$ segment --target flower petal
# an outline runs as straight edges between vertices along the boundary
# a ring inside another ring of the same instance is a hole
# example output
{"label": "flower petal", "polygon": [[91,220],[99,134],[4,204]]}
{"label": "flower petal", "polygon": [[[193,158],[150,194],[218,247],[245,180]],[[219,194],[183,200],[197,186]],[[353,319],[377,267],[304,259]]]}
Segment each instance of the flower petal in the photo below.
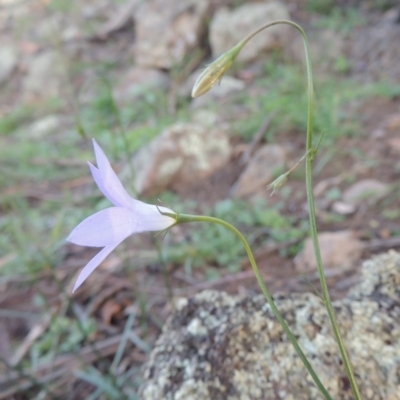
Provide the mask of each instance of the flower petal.
{"label": "flower petal", "polygon": [[[96,177],[91,167],[93,176],[100,189],[105,195],[115,206],[120,207],[133,208],[137,200],[134,199],[127,193],[119,179],[113,170],[106,156],[103,151],[93,138],[93,142],[97,165],[99,173],[97,177]],[[99,183],[101,180],[101,186]]]}
{"label": "flower petal", "polygon": [[159,211],[168,213],[175,214],[175,212],[165,207],[158,207],[139,201],[137,201],[135,205],[135,232],[157,231],[161,231],[166,229],[177,223],[175,218],[163,215]]}
{"label": "flower petal", "polygon": [[74,291],[82,285],[82,284],[88,277],[99,265],[113,250],[117,247],[118,243],[117,244],[108,246],[103,248],[97,255],[93,257],[83,269],[79,275],[72,292],[76,292]]}
{"label": "flower petal", "polygon": [[119,207],[123,207],[114,196],[107,191],[103,184],[102,178],[99,170],[93,165],[89,162],[88,162],[92,175],[98,187],[105,197],[112,203],[116,206]]}
{"label": "flower petal", "polygon": [[128,236],[135,232],[135,228],[136,224],[135,219],[137,219],[132,211],[125,208],[117,207],[111,207],[96,213],[87,218],[78,225],[71,233],[67,239],[68,241],[82,246],[103,247],[120,243]]}

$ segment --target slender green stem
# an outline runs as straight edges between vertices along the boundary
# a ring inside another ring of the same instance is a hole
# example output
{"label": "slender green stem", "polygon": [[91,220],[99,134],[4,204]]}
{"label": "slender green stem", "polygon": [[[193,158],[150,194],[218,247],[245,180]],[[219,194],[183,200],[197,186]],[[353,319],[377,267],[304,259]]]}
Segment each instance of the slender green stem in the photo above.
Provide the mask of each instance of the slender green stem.
{"label": "slender green stem", "polygon": [[306,187],[309,210],[310,226],[320,283],[326,307],[340,351],[348,378],[354,395],[357,400],[361,400],[361,397],[350,362],[337,322],[330,297],[324,271],[318,239],[313,189],[312,172],[312,164],[315,157],[316,150],[312,148],[313,136],[313,120],[314,98],[312,73],[311,60],[309,52],[308,42],[304,30],[294,22],[285,20],[278,20],[260,27],[240,42],[244,44],[261,31],[273,25],[282,24],[290,25],[299,31],[303,39],[306,57],[306,63],[308,86],[308,91],[307,95],[308,99],[307,134],[306,143]]}
{"label": "slender green stem", "polygon": [[177,219],[177,224],[191,222],[208,222],[221,225],[230,230],[235,234],[236,234],[243,244],[245,248],[252,267],[258,283],[272,311],[288,337],[315,383],[325,398],[325,399],[332,400],[332,399],[312,367],[302,350],[283,317],[276,306],[271,295],[264,284],[263,279],[260,273],[250,247],[247,241],[240,231],[232,225],[224,221],[217,218],[206,216],[198,216],[182,214],[175,215]]}
{"label": "slender green stem", "polygon": [[312,163],[315,157],[315,151],[307,152],[312,149],[313,135],[312,129],[313,125],[313,115],[314,99],[312,79],[312,73],[308,45],[304,31],[299,27],[300,32],[303,38],[306,55],[308,86],[308,102],[309,106],[308,111],[307,130],[306,149],[307,153],[305,170],[306,172],[306,187],[309,210],[309,214],[311,233],[314,249],[321,288],[324,298],[327,310],[333,329],[335,337],[339,347],[345,369],[354,395],[357,400],[361,400],[361,396],[344,342],[340,332],[331,300],[326,280],[323,266],[318,238],[316,220],[315,206],[313,190]]}

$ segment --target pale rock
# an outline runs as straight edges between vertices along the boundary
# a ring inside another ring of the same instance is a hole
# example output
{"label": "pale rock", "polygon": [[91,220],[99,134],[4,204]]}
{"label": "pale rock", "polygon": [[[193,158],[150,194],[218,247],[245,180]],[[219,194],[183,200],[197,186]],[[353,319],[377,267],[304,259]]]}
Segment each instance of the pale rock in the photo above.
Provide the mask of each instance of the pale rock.
{"label": "pale rock", "polygon": [[55,38],[59,40],[62,38],[61,30],[59,29],[63,27],[63,18],[62,14],[56,13],[41,19],[40,23],[36,24],[34,29],[35,31],[35,36],[45,42],[52,40]]}
{"label": "pale rock", "polygon": [[118,104],[125,104],[134,100],[140,96],[152,91],[165,91],[169,89],[170,81],[167,74],[161,71],[156,69],[137,67],[133,67],[125,73],[121,75],[114,94]]}
{"label": "pale rock", "polygon": [[391,133],[395,133],[395,132],[399,133],[400,131],[400,113],[398,113],[396,114],[390,115],[385,122],[385,128],[391,132]]}
{"label": "pale rock", "polygon": [[400,154],[400,137],[395,137],[388,140],[388,144],[390,145],[391,150],[395,152],[396,153]]}
{"label": "pale rock", "polygon": [[[222,292],[207,290],[187,299],[186,303],[169,317],[144,367],[140,398],[144,400],[164,399],[219,400],[256,400],[275,399],[318,400],[322,397],[263,296],[235,296]],[[357,382],[363,399],[394,400],[399,398],[400,380],[400,330],[398,322],[400,318],[400,255],[394,251],[374,258],[364,263],[358,276],[359,281],[346,297],[333,303],[339,327],[354,369]],[[350,400],[354,398],[346,378],[325,306],[315,293],[289,293],[274,296],[275,303],[310,361],[322,382],[333,399]],[[197,329],[189,329],[201,326],[201,337]]]}
{"label": "pale rock", "polygon": [[365,179],[355,183],[343,192],[343,198],[344,202],[355,205],[359,205],[366,201],[367,202],[375,202],[382,199],[389,193],[390,189],[389,185],[373,179]]}
{"label": "pale rock", "polygon": [[[319,29],[315,32],[311,32],[309,36],[310,55],[317,55],[313,61],[316,69],[324,71],[335,71],[337,59],[338,60],[345,55],[346,47],[345,37],[340,32],[329,29]],[[294,62],[305,63],[304,44],[301,35],[295,30],[291,30],[292,39],[285,50],[288,55]]]}
{"label": "pale rock", "polygon": [[62,36],[62,40],[66,42],[70,41],[77,40],[82,36],[82,32],[80,28],[76,25],[68,25],[63,31],[61,35]]}
{"label": "pale rock", "polygon": [[256,152],[245,169],[240,176],[238,181],[232,191],[235,197],[243,198],[255,196],[260,193],[265,193],[267,184],[271,183],[276,176],[276,174],[282,172],[285,166],[286,160],[286,153],[283,147],[276,145],[264,145],[258,150]]}
{"label": "pale rock", "polygon": [[353,64],[355,72],[364,76],[368,81],[374,81],[385,80],[385,82],[390,82],[396,85],[400,79],[400,53],[398,44],[400,41],[400,25],[398,22],[398,12],[394,7],[391,11],[395,11],[389,19],[382,15],[378,15],[378,19],[352,30],[351,39],[347,53],[349,56],[349,61]]}
{"label": "pale rock", "polygon": [[324,195],[325,193],[330,187],[339,185],[343,179],[343,177],[339,175],[334,177],[328,178],[318,182],[315,186],[313,191],[315,197],[320,197]]}
{"label": "pale rock", "polygon": [[[27,4],[23,2],[22,3],[14,0],[2,0],[6,5],[4,8],[0,3],[0,32],[1,34],[5,33],[6,35],[10,33],[12,28],[13,30],[15,26],[21,26],[27,19],[32,17],[30,7],[27,7]],[[11,4],[12,2],[18,4]]]}
{"label": "pale rock", "polygon": [[25,92],[25,96],[29,99],[37,97],[43,98],[50,97],[61,97],[64,74],[63,61],[60,55],[55,51],[50,50],[34,56],[27,63],[28,72],[23,82],[23,88]]}
{"label": "pale rock", "polygon": [[[228,51],[257,28],[269,22],[281,19],[290,19],[289,12],[284,3],[278,2],[261,2],[259,3],[247,3],[231,11],[226,8],[221,8],[217,10],[211,22],[210,29],[210,41],[213,57],[216,58]],[[261,54],[278,48],[282,48],[289,40],[288,34],[291,27],[284,25],[269,27],[261,33],[252,38],[244,47],[239,54],[237,59],[243,62],[247,62],[256,59]]]}
{"label": "pale rock", "polygon": [[193,123],[201,125],[207,128],[211,128],[215,126],[218,121],[218,115],[215,113],[207,109],[199,109],[193,113],[191,119]]}
{"label": "pale rock", "polygon": [[30,139],[42,139],[45,137],[58,131],[61,125],[60,117],[56,115],[49,115],[34,122],[27,127],[26,126],[23,130]]}
{"label": "pale rock", "polygon": [[10,77],[13,71],[17,67],[18,57],[17,52],[13,46],[5,45],[1,45],[0,48],[0,85],[6,82]]}
{"label": "pale rock", "polygon": [[134,14],[136,38],[134,50],[136,64],[144,67],[170,68],[181,63],[188,52],[197,47],[199,43],[199,39],[205,28],[205,20],[210,8],[210,4],[209,0],[196,1],[197,0],[186,0],[183,2],[178,2],[170,0],[146,0],[140,5]]}
{"label": "pale rock", "polygon": [[355,205],[339,201],[335,201],[332,205],[332,211],[333,211],[338,214],[343,215],[349,215],[353,214],[356,210],[356,206]]}
{"label": "pale rock", "polygon": [[3,6],[6,7],[12,7],[15,2],[15,0],[0,0],[0,6],[3,7]]}
{"label": "pale rock", "polygon": [[140,149],[138,153],[134,156],[133,163],[136,174],[135,179],[135,186],[139,195],[154,195],[173,186],[189,184],[205,178],[218,169],[224,166],[230,160],[231,149],[227,132],[224,128],[211,128],[192,123],[178,123],[166,129],[148,145]]}
{"label": "pale rock", "polygon": [[[323,232],[318,235],[322,259],[323,267],[332,269],[339,268],[345,269],[353,267],[359,259],[365,246],[364,246],[363,242],[356,238],[353,232],[346,230],[347,231],[329,232]],[[295,257],[294,261],[296,269],[297,270],[302,272],[316,270],[317,266],[316,264],[312,239],[308,238],[305,242],[303,250]]]}

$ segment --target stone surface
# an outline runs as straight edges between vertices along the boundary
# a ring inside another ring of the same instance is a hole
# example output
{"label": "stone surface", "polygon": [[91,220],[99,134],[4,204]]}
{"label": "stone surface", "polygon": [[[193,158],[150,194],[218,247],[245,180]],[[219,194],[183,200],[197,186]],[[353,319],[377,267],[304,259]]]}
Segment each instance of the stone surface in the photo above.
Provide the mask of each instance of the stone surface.
{"label": "stone surface", "polygon": [[27,63],[27,74],[23,82],[23,88],[25,92],[25,96],[29,99],[37,97],[43,98],[50,97],[58,97],[62,95],[63,73],[63,61],[59,54],[55,51],[47,51],[40,54],[32,56],[32,57]]}
{"label": "stone surface", "polygon": [[178,2],[170,0],[149,0],[141,3],[134,15],[135,24],[136,38],[134,51],[136,64],[144,67],[170,68],[181,63],[188,52],[198,46],[199,39],[205,27],[205,19],[209,10],[210,2],[207,0],[198,1],[194,0],[187,0],[183,2]]}
{"label": "stone surface", "polygon": [[27,127],[23,129],[24,134],[26,132],[25,138],[27,137],[31,139],[42,139],[47,136],[51,134],[55,133],[60,129],[61,123],[59,116],[55,115],[49,115],[34,122]]}
{"label": "stone surface", "polygon": [[[346,230],[347,231],[329,232],[323,232],[318,235],[323,264],[325,268],[349,268],[356,265],[364,248],[363,242],[356,238],[353,232]],[[295,266],[297,270],[303,272],[317,269],[312,243],[312,239],[308,238],[305,242],[303,250],[295,257]]]}
{"label": "stone surface", "polygon": [[391,133],[398,133],[400,130],[400,113],[396,113],[398,114],[393,114],[388,117],[385,122],[385,128]]}
{"label": "stone surface", "polygon": [[136,67],[132,67],[129,71],[121,75],[120,79],[114,94],[118,104],[125,104],[134,100],[138,97],[150,91],[157,91],[166,90],[169,88],[170,82],[168,75],[165,73],[156,69]]}
{"label": "stone surface", "polygon": [[369,81],[373,80],[377,81],[382,80],[393,82],[395,85],[400,79],[400,69],[397,67],[400,63],[400,48],[398,44],[400,40],[400,25],[398,22],[398,9],[394,8],[372,23],[369,23],[352,31],[352,38],[348,54],[355,73],[357,73]]}
{"label": "stone surface", "polygon": [[10,77],[14,69],[16,68],[18,60],[17,53],[14,47],[5,45],[1,45],[0,48],[0,85],[5,83]]}
{"label": "stone surface", "polygon": [[[189,299],[181,299],[177,304],[177,308],[167,321],[144,369],[144,382],[141,388],[141,399],[146,400],[163,399],[220,400],[263,399],[310,400],[322,398],[296,353],[262,296],[249,297],[231,296],[222,292],[204,291]],[[345,299],[334,302],[339,325],[353,365],[363,400],[399,400],[400,382],[400,259],[399,253],[391,252],[364,263],[360,283],[356,285]],[[349,400],[353,398],[339,355],[326,311],[320,299],[314,294],[293,294],[285,296],[281,295],[274,296],[276,303],[333,399]]]}
{"label": "stone surface", "polygon": [[[213,18],[210,25],[210,42],[214,59],[223,53],[229,50],[249,34],[257,28],[269,22],[280,19],[290,19],[287,7],[282,2],[262,2],[258,3],[251,3],[245,4],[231,11],[226,8],[222,8],[218,9]],[[283,25],[269,28],[260,34],[251,39],[241,51],[237,59],[241,61],[246,62],[256,59],[260,54],[277,48],[281,48],[287,43],[289,38],[288,33],[291,27]]]}
{"label": "stone surface", "polygon": [[[344,35],[339,31],[335,31],[331,29],[319,29],[313,32],[307,33],[310,49],[310,53],[312,57],[313,67],[318,71],[331,72],[337,70],[340,72],[340,60],[345,60],[346,48],[346,41]],[[285,50],[285,52],[294,62],[305,63],[304,46],[302,38],[296,30],[292,30],[291,33],[292,39]]]}
{"label": "stone surface", "polygon": [[374,202],[379,200],[383,198],[388,194],[390,190],[389,185],[373,179],[365,179],[357,182],[344,191],[343,196],[343,200],[347,203],[356,205],[360,205],[364,202]]}
{"label": "stone surface", "polygon": [[356,206],[354,204],[350,204],[343,202],[339,201],[335,201],[332,205],[332,211],[336,212],[337,214],[344,215],[349,215],[353,214],[356,210]]}
{"label": "stone surface", "polygon": [[147,146],[143,147],[134,157],[133,162],[136,173],[135,185],[137,192],[141,195],[155,195],[166,189],[176,185],[189,184],[206,177],[223,166],[230,160],[231,149],[227,132],[224,128],[211,128],[197,124],[189,123],[178,123],[165,130]]}
{"label": "stone surface", "polygon": [[276,174],[283,172],[286,160],[286,154],[284,148],[278,145],[264,145],[252,156],[249,163],[246,168],[240,176],[238,181],[233,191],[234,197],[244,198],[254,196],[261,192],[266,193],[266,185],[272,182]]}
{"label": "stone surface", "polygon": [[394,138],[392,138],[388,140],[388,144],[390,145],[391,151],[396,152],[394,153],[400,154],[400,138],[398,137]]}

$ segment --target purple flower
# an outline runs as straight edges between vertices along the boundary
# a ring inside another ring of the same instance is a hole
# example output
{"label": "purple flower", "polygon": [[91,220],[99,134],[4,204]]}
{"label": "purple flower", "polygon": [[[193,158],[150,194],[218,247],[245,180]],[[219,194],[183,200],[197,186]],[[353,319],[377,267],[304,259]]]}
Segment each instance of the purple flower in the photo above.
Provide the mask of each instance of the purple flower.
{"label": "purple flower", "polygon": [[152,231],[163,231],[176,223],[176,219],[170,216],[164,215],[159,212],[176,214],[170,209],[144,203],[129,196],[111,166],[106,156],[94,139],[93,142],[97,165],[97,168],[88,162],[95,182],[104,195],[114,206],[96,213],[87,218],[72,231],[67,240],[72,243],[79,245],[103,248],[95,257],[91,259],[81,272],[73,289],[73,293],[98,266],[120,243],[133,233]]}

